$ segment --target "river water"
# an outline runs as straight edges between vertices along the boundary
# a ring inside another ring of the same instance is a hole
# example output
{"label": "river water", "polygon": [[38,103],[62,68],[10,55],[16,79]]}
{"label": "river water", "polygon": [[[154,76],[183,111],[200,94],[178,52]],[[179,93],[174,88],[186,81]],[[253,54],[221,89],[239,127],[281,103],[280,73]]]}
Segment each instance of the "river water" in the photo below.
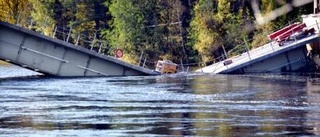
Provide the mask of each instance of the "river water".
{"label": "river water", "polygon": [[33,136],[41,136],[52,137],[61,136],[65,137],[84,136],[192,136],[284,136],[288,135],[305,136],[315,136],[320,135],[320,81],[318,77],[290,75],[204,75],[191,74],[159,76],[80,78],[16,77],[21,76],[35,75],[35,73],[11,66],[0,66],[0,136],[16,137]]}

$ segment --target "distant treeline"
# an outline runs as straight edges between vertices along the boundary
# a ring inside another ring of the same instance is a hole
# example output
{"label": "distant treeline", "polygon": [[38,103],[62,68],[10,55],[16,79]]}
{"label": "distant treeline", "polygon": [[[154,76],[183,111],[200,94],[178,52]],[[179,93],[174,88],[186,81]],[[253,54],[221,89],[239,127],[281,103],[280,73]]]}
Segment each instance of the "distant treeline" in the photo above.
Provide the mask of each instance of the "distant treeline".
{"label": "distant treeline", "polygon": [[[252,0],[0,0],[0,20],[20,25],[51,36],[55,33],[55,37],[61,39],[66,39],[66,35],[71,28],[72,34],[69,42],[76,43],[80,46],[87,47],[94,46],[102,48],[104,53],[112,55],[115,48],[122,48],[125,52],[123,59],[132,63],[138,63],[140,57],[146,58],[149,66],[152,66],[154,62],[160,59],[168,59],[178,63],[182,62],[186,64],[197,62],[203,62],[210,63],[219,60],[217,59],[232,49],[237,52],[262,45],[268,41],[267,35],[289,23],[301,20],[300,16],[303,14],[308,14],[313,12],[313,3],[302,6],[293,8],[290,12],[280,16],[274,20],[263,25],[256,25],[256,21],[255,16],[256,12],[252,7]],[[291,0],[256,0],[261,15],[265,15],[282,6],[293,1]],[[95,40],[98,44],[90,45],[84,41]],[[73,34],[83,34],[83,39],[79,42],[78,35]],[[64,32],[65,34],[54,31],[58,25],[60,32]],[[242,44],[244,48],[238,46]]]}

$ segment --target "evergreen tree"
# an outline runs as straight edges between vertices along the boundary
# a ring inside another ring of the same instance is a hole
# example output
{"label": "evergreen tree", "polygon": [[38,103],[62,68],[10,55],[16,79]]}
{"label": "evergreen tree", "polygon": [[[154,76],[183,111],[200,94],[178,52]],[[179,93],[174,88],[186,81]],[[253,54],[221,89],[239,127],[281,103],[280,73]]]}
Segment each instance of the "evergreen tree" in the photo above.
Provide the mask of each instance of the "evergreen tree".
{"label": "evergreen tree", "polygon": [[[247,48],[244,43],[246,39],[253,38],[253,42],[249,43],[251,47],[256,47],[264,44],[268,41],[267,35],[288,24],[300,20],[300,15],[311,13],[308,9],[312,4],[302,7],[297,8],[285,15],[283,15],[270,22],[261,26],[256,26],[252,27],[246,31],[246,24],[254,24],[254,14],[251,8],[251,1],[245,0],[135,0],[32,0],[0,0],[0,20],[28,27],[32,19],[33,22],[33,29],[47,35],[52,36],[54,31],[58,26],[55,37],[66,41],[69,31],[72,30],[68,42],[76,43],[82,46],[95,49],[100,51],[101,46],[112,55],[115,48],[123,48],[125,52],[125,60],[133,63],[137,63],[142,52],[144,57],[148,59],[149,66],[153,66],[153,63],[159,59],[168,59],[178,63],[181,61],[188,62],[189,59],[210,63],[221,59],[216,57],[222,57],[229,56],[232,48],[236,53],[243,52]],[[290,0],[258,0],[258,5],[262,16],[263,16],[284,5],[291,2]]]}
{"label": "evergreen tree", "polygon": [[[48,0],[44,1],[36,0],[29,0],[30,4],[32,5],[33,9],[31,14],[33,19],[36,23],[34,27],[38,32],[43,32],[47,35],[52,36],[55,29],[55,37],[62,40],[67,40],[70,29],[72,33],[69,37],[69,42],[75,43],[79,42],[80,45],[89,47],[94,38],[99,39],[100,30],[104,29],[107,25],[106,7],[104,5],[105,0],[87,1],[89,0],[63,0],[65,1],[57,0]],[[78,35],[80,39],[78,42]]]}
{"label": "evergreen tree", "polygon": [[112,0],[109,6],[110,14],[111,14],[113,18],[112,25],[112,31],[108,31],[104,33],[109,42],[110,45],[112,46],[111,49],[119,48],[123,48],[125,50],[126,56],[130,56],[127,58],[135,58],[134,54],[138,54],[134,51],[139,50],[133,46],[138,46],[141,41],[141,44],[144,40],[141,32],[143,27],[143,22],[144,24],[145,20],[142,13],[139,9],[137,2],[134,2],[130,0]]}
{"label": "evergreen tree", "polygon": [[110,5],[110,12],[113,18],[112,31],[107,32],[108,39],[112,48],[124,48],[127,54],[127,61],[135,62],[137,63],[141,52],[152,63],[159,59],[168,59],[177,61],[186,53],[183,53],[184,49],[183,40],[183,34],[180,21],[183,10],[180,0],[173,0],[175,1],[167,0],[113,0]]}
{"label": "evergreen tree", "polygon": [[209,1],[211,0],[199,0],[199,2],[195,4],[193,19],[191,23],[191,29],[192,33],[190,36],[195,49],[201,55],[201,59],[204,62],[210,62],[221,59],[216,57],[225,57],[228,55],[224,55],[224,49],[231,49],[236,46],[243,42],[243,37],[246,37],[246,32],[242,29],[245,25],[243,20],[244,16],[243,8],[239,7],[232,10],[233,5],[238,3],[233,1],[225,0]]}

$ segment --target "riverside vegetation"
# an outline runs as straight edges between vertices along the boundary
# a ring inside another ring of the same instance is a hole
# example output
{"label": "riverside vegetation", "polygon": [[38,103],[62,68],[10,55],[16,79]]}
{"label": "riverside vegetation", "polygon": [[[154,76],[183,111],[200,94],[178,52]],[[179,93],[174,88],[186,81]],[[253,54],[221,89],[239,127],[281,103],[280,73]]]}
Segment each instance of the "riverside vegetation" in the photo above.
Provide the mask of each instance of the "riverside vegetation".
{"label": "riverside vegetation", "polygon": [[[144,58],[148,59],[146,66],[154,66],[154,62],[160,59],[168,59],[174,62],[188,64],[203,62],[208,64],[219,60],[219,58],[224,52],[233,49],[241,53],[246,48],[240,48],[236,45],[246,45],[248,49],[260,46],[268,41],[266,35],[297,19],[302,15],[312,13],[313,9],[312,3],[300,7],[296,7],[288,13],[279,17],[274,20],[263,25],[255,25],[254,11],[252,8],[251,0],[0,0],[0,20],[30,28],[30,22],[33,22],[32,29],[47,35],[52,35],[56,26],[63,28],[71,28],[73,34],[86,34],[82,41],[76,41],[77,35],[70,35],[70,42],[73,43],[79,42],[78,46],[89,47],[103,47],[103,53],[113,55],[114,49],[119,48],[123,49],[125,53],[124,60],[134,64],[138,63],[142,53]],[[257,0],[262,16],[279,7],[291,2],[291,0]],[[97,44],[91,45],[84,41],[94,39]],[[56,33],[55,37],[59,39],[64,39],[65,35]],[[67,34],[70,29],[62,29]]]}

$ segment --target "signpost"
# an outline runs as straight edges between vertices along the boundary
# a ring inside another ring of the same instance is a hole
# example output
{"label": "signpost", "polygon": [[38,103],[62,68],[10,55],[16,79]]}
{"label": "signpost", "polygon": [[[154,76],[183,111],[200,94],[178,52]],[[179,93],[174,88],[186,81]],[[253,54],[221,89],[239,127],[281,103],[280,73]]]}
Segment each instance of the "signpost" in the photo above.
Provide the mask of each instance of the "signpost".
{"label": "signpost", "polygon": [[118,48],[114,50],[114,54],[116,58],[122,58],[124,54],[122,49]]}

